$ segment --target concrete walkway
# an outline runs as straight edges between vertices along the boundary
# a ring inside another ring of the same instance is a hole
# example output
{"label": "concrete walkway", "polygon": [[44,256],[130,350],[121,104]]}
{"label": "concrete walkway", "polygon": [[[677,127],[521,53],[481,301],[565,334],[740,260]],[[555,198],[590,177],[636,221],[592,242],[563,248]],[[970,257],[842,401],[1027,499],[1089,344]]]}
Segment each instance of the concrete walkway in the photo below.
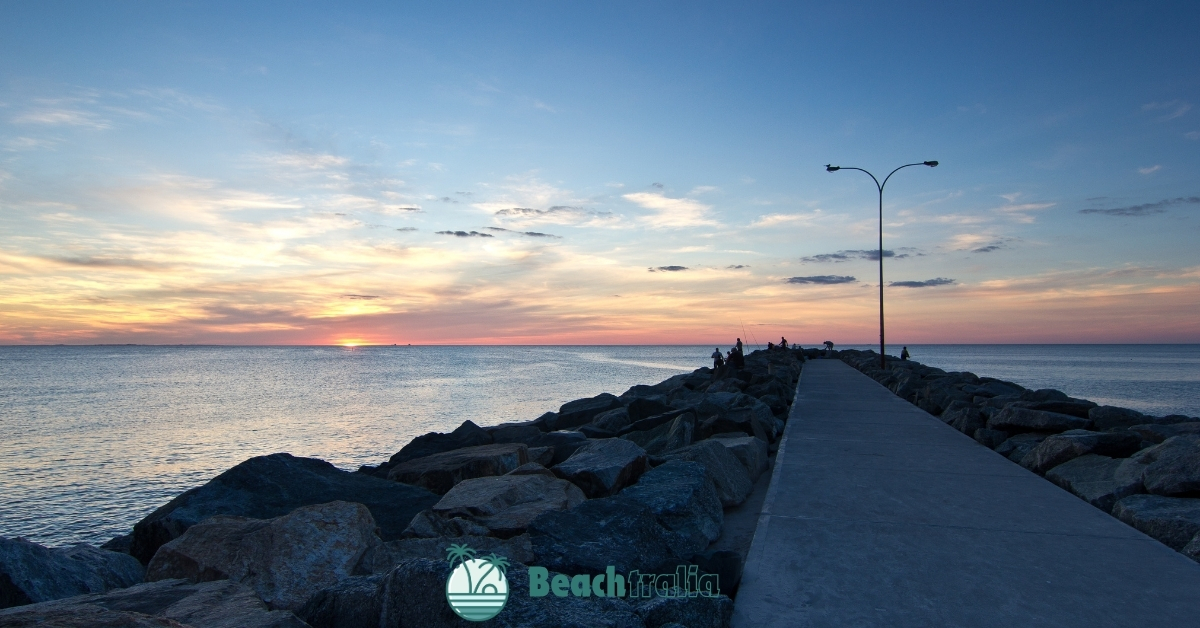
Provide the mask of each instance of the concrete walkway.
{"label": "concrete walkway", "polygon": [[806,361],[736,600],[734,628],[824,626],[1200,626],[1200,565],[982,446],[838,360]]}

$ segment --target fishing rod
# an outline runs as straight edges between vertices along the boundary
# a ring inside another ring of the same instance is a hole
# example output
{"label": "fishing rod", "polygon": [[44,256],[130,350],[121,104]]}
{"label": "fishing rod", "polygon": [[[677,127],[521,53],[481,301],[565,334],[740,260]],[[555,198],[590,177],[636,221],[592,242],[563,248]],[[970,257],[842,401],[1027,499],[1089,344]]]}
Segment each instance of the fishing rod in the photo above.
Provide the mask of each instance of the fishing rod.
{"label": "fishing rod", "polygon": [[[739,324],[741,325],[743,332],[743,336],[747,335],[746,329],[743,322],[739,318]],[[761,347],[755,338],[751,335],[749,338],[753,339],[756,346],[756,349],[760,349]]]}

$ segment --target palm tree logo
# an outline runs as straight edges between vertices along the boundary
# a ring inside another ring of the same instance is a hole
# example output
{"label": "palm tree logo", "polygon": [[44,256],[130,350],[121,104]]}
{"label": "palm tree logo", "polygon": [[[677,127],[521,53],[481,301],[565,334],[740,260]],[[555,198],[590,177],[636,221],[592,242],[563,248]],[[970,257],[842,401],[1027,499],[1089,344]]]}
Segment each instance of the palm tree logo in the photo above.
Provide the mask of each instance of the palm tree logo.
{"label": "palm tree logo", "polygon": [[476,558],[476,552],[465,544],[452,544],[447,550],[447,560],[454,567],[447,581],[446,588],[447,601],[457,615],[469,621],[484,621],[495,616],[505,607],[508,597],[508,585],[506,574],[509,563],[507,559],[493,553],[483,558]]}

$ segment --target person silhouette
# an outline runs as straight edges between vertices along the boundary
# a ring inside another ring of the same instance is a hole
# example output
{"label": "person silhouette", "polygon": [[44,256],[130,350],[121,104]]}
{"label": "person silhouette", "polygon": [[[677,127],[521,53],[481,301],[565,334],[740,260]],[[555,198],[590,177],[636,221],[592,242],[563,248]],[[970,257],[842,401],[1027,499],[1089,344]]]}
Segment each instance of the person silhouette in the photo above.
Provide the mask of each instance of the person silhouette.
{"label": "person silhouette", "polygon": [[900,355],[900,360],[904,361],[908,360],[910,356],[906,346],[904,346]]}
{"label": "person silhouette", "polygon": [[720,369],[724,364],[724,360],[721,352],[719,348],[716,348],[711,356],[714,362],[713,370]]}
{"label": "person silhouette", "polygon": [[743,344],[740,338],[736,338],[736,349],[739,354],[743,351]]}

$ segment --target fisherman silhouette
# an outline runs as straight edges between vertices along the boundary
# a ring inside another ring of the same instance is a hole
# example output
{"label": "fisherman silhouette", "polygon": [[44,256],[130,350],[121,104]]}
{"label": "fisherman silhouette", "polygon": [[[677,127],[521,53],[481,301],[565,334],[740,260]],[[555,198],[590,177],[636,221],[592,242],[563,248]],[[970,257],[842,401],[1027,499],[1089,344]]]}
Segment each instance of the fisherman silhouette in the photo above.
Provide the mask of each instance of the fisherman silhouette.
{"label": "fisherman silhouette", "polygon": [[900,355],[900,360],[904,361],[908,360],[910,356],[906,346],[904,346]]}
{"label": "fisherman silhouette", "polygon": [[724,360],[720,351],[719,348],[715,348],[714,352],[711,356],[714,362],[713,370],[720,369],[724,364]]}

